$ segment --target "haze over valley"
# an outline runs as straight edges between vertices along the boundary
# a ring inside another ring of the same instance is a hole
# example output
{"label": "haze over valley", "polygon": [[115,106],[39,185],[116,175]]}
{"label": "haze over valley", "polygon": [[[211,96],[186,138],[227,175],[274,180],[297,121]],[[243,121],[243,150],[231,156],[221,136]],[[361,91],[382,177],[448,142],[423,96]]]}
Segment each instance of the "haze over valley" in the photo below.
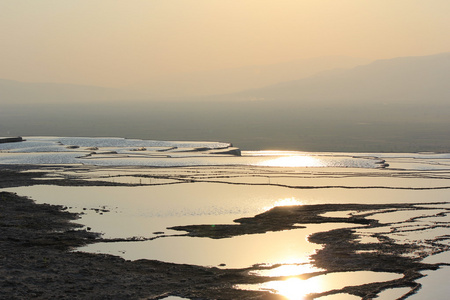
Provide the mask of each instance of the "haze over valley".
{"label": "haze over valley", "polygon": [[417,0],[379,1],[288,0],[282,2],[269,0],[223,1],[218,0],[128,1],[79,1],[22,0],[0,2],[0,136],[48,135],[107,136],[170,140],[217,140],[231,142],[244,149],[283,149],[323,151],[450,151],[449,85],[450,17],[450,2],[446,0],[421,1]]}
{"label": "haze over valley", "polygon": [[[10,99],[3,105],[0,135],[54,135],[119,136],[138,138],[172,140],[211,140],[230,141],[245,149],[296,149],[312,151],[444,151],[449,147],[450,109],[450,89],[446,79],[450,77],[450,53],[443,53],[438,55],[389,59],[347,68],[332,68],[301,79],[275,83],[266,87],[219,95],[175,97],[157,97],[137,91],[73,85],[24,83],[4,80],[0,82],[2,99]],[[223,74],[220,70],[214,77],[219,79]],[[271,73],[266,71],[265,79]]]}

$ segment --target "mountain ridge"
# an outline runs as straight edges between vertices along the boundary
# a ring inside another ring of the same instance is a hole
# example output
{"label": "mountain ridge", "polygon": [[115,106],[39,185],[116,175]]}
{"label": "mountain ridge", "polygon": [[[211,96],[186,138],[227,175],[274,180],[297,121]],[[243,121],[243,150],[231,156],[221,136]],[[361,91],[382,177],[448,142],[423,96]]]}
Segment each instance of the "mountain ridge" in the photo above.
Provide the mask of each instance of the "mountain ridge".
{"label": "mountain ridge", "polygon": [[46,103],[71,103],[76,102],[83,103],[95,101],[103,102],[108,101],[113,101],[135,99],[143,99],[147,97],[146,95],[138,92],[112,88],[96,86],[65,83],[39,82],[23,82],[15,80],[4,79],[0,79],[0,100],[2,104],[23,104],[39,102]]}
{"label": "mountain ridge", "polygon": [[450,77],[450,52],[426,56],[415,56],[378,60],[371,63],[350,68],[341,68],[323,71],[317,74],[297,80],[286,81],[260,88],[244,90],[240,92],[192,97],[157,97],[146,92],[85,85],[52,83],[26,82],[4,79],[0,79],[0,100],[2,104],[51,103],[72,103],[132,101],[163,102],[243,102],[280,101],[285,104],[322,105],[374,103],[403,103],[424,101],[428,103],[445,104],[450,97],[450,86],[446,83]]}
{"label": "mountain ridge", "polygon": [[300,80],[285,82],[259,89],[255,89],[237,93],[230,97],[240,98],[241,100],[260,99],[293,102],[313,103],[318,101],[324,103],[355,103],[367,101],[390,102],[403,102],[424,100],[442,102],[450,97],[450,86],[446,83],[450,77],[450,52],[427,56],[404,57],[375,61],[369,64],[346,70],[341,69],[328,71]]}

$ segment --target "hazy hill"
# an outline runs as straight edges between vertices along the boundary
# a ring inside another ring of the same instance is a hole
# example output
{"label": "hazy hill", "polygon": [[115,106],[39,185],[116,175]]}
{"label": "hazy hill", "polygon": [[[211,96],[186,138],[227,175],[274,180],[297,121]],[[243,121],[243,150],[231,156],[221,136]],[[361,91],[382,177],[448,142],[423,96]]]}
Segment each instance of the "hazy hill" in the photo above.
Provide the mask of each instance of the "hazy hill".
{"label": "hazy hill", "polygon": [[254,99],[261,100],[272,100],[316,104],[333,104],[393,103],[416,102],[424,101],[428,103],[447,103],[450,98],[450,53],[419,57],[407,57],[376,61],[370,64],[356,67],[352,69],[328,71],[312,77],[294,81],[286,82],[259,89],[250,90],[230,96],[231,99],[250,100]]}
{"label": "hazy hill", "polygon": [[327,70],[331,70],[341,68],[352,68],[356,66],[370,63],[372,60],[360,58],[341,56],[330,56],[328,57],[319,57],[267,65],[248,66],[239,68],[221,69],[201,72],[177,74],[169,77],[161,77],[150,80],[140,87],[140,89],[150,92],[154,95],[161,97],[188,97],[221,94],[227,94],[255,88],[260,88],[282,82],[296,80],[308,77]]}
{"label": "hazy hill", "polygon": [[0,79],[0,104],[44,103],[82,103],[96,101],[129,100],[146,98],[142,93],[109,88],[91,86],[67,84],[51,83],[36,83],[22,82],[10,80]]}
{"label": "hazy hill", "polygon": [[179,74],[168,77],[155,78],[146,82],[143,86],[125,89],[117,89],[93,86],[52,83],[34,83],[0,79],[0,104],[17,103],[59,103],[128,100],[147,100],[152,99],[176,101],[181,100],[194,100],[195,96],[205,96],[217,94],[226,94],[254,88],[258,88],[285,81],[303,78],[316,74],[325,70],[331,70],[337,68],[349,68],[369,62],[371,61],[367,59],[338,56],[331,57],[321,57],[271,65],[253,66],[231,69],[209,71],[193,73]]}
{"label": "hazy hill", "polygon": [[[213,71],[175,78],[170,82],[162,79],[158,88],[158,81],[153,82],[154,92],[152,97],[146,92],[79,85],[48,83],[30,83],[7,80],[0,80],[0,104],[29,103],[74,103],[134,100],[193,101],[244,101],[253,100],[282,101],[305,104],[368,103],[396,103],[424,101],[439,103],[446,103],[450,95],[450,88],[448,82],[450,75],[450,53],[420,57],[408,57],[382,60],[348,69],[330,69],[338,67],[355,65],[365,60],[341,57],[309,59],[296,63]],[[220,93],[231,90],[246,90],[235,94],[227,93],[217,96],[188,97],[183,95]],[[156,95],[166,89],[167,94],[179,94],[170,99]],[[296,77],[302,79],[274,84],[283,80],[291,79]],[[273,84],[262,88],[250,89],[264,84]],[[324,71],[311,77],[301,78],[318,72]],[[148,90],[153,89],[150,84]]]}
{"label": "hazy hill", "polygon": [[[284,149],[318,151],[362,151],[367,152],[450,151],[450,120],[449,53],[424,57],[412,57],[378,61],[368,65],[346,70],[335,70],[302,80],[288,82],[267,88],[220,96],[199,98],[195,101],[127,101],[83,103],[79,101],[67,101],[50,104],[37,102],[26,105],[1,105],[0,110],[0,136],[54,135],[71,136],[115,136],[135,138],[171,140],[197,140],[228,141],[243,149]],[[237,101],[262,98],[267,100],[249,101]]]}

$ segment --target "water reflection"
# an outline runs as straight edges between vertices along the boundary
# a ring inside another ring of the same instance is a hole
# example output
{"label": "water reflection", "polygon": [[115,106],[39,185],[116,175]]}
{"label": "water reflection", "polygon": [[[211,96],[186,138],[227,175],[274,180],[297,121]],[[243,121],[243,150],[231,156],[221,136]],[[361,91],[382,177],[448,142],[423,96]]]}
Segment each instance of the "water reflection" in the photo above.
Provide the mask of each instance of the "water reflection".
{"label": "water reflection", "polygon": [[252,271],[248,274],[252,275],[270,277],[288,276],[292,276],[325,271],[324,269],[317,268],[309,264],[287,264],[271,269],[267,269]]}
{"label": "water reflection", "polygon": [[294,197],[289,197],[291,198],[286,198],[280,199],[275,202],[270,206],[266,206],[262,209],[265,211],[267,211],[275,207],[284,206],[289,206],[304,205],[304,203],[298,200]]}
{"label": "water reflection", "polygon": [[297,278],[290,278],[284,281],[275,281],[268,283],[267,290],[275,290],[279,294],[284,296],[291,300],[300,300],[305,299],[306,295],[321,289],[321,283],[318,281],[311,281],[311,282]]}
{"label": "water reflection", "polygon": [[257,165],[263,166],[280,167],[318,167],[326,165],[322,160],[311,156],[302,156],[295,155],[291,156],[280,157],[264,161],[263,161]]}
{"label": "water reflection", "polygon": [[192,237],[172,237],[160,238],[150,241],[138,242],[94,243],[78,249],[78,251],[96,253],[106,253],[120,256],[128,260],[151,259],[168,262],[183,263],[206,266],[217,266],[225,264],[227,268],[243,268],[258,264],[266,264],[270,265],[281,264],[300,264],[310,261],[310,256],[323,246],[308,242],[306,237],[318,231],[328,231],[332,229],[349,227],[354,225],[343,223],[335,223],[333,224],[314,224],[308,227],[284,231],[270,232],[263,234],[244,235],[223,239],[215,239]]}
{"label": "water reflection", "polygon": [[288,278],[287,280],[276,281],[272,281],[260,284],[245,284],[234,286],[239,289],[252,290],[267,291],[284,296],[290,300],[301,300],[308,299],[307,296],[314,293],[321,293],[333,290],[339,290],[347,286],[356,286],[374,282],[380,282],[393,280],[401,278],[403,275],[399,274],[384,272],[360,271],[355,272],[339,272],[316,276],[305,280],[295,277]]}

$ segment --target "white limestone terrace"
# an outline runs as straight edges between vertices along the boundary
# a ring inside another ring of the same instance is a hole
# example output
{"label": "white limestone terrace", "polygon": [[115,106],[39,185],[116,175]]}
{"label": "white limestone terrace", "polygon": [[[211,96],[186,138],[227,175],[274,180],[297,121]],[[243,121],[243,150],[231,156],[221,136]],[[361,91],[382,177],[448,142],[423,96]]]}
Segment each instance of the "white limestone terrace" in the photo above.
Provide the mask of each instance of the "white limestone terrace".
{"label": "white limestone terrace", "polygon": [[162,141],[116,138],[66,137],[33,137],[1,138],[0,149],[0,164],[81,164],[118,165],[154,165],[155,159],[159,159],[195,157],[205,157],[219,155],[232,157],[241,155],[240,148],[233,147],[230,143],[214,142],[206,142]]}
{"label": "white limestone terrace", "polygon": [[161,167],[246,165],[272,167],[342,167],[365,168],[382,168],[385,160],[370,156],[355,157],[351,155],[324,153],[314,153],[295,151],[272,151],[268,153],[264,151],[242,151],[229,143],[215,142],[169,141],[162,141],[116,138],[68,137],[24,137],[22,142],[0,143],[0,165],[17,164],[47,165],[80,164],[85,164],[103,166],[136,166]]}
{"label": "white limestone terrace", "polygon": [[67,137],[33,136],[31,137],[0,137],[0,165],[20,164],[37,165],[50,165],[79,164],[105,166],[134,166],[157,167],[210,166],[241,166],[286,167],[311,167],[364,168],[372,169],[381,168],[419,170],[450,170],[450,153],[350,153],[287,151],[242,151],[230,143],[205,141],[167,141],[130,139],[110,137]]}

